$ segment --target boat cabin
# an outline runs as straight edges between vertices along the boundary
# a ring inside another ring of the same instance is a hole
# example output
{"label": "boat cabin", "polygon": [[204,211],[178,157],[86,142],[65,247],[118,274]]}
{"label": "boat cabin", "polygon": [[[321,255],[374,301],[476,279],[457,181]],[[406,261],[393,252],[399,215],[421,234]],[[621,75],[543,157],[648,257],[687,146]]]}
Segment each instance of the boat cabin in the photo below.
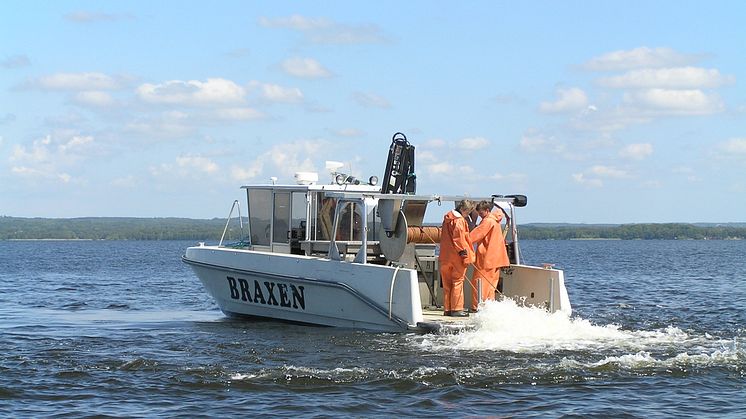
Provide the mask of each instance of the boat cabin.
{"label": "boat cabin", "polygon": [[[336,243],[341,253],[357,252],[364,242],[373,249],[377,247],[377,233],[380,223],[375,210],[375,205],[366,205],[363,194],[378,194],[378,187],[368,185],[258,185],[241,187],[246,190],[248,206],[248,245],[254,250],[282,253],[319,256],[329,254],[330,243]],[[357,196],[344,198],[338,194],[347,192]],[[374,257],[365,261],[384,262],[381,258]]]}

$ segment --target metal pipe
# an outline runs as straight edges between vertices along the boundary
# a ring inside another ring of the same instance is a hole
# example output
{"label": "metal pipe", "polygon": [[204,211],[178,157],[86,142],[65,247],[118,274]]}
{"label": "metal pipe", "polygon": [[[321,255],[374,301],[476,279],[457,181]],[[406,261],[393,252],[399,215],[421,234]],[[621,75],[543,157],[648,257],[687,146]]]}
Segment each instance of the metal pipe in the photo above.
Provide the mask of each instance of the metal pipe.
{"label": "metal pipe", "polygon": [[510,207],[511,227],[511,233],[513,241],[513,245],[515,258],[515,265],[521,265],[521,259],[519,241],[518,237],[517,224],[515,217],[515,208],[511,203]]}
{"label": "metal pipe", "polygon": [[221,247],[228,228],[228,226],[234,209],[238,204],[238,214],[239,222],[240,226],[241,236],[243,236],[243,226],[240,213],[240,204],[238,200],[234,200],[229,213],[220,241],[218,245],[220,247]]}

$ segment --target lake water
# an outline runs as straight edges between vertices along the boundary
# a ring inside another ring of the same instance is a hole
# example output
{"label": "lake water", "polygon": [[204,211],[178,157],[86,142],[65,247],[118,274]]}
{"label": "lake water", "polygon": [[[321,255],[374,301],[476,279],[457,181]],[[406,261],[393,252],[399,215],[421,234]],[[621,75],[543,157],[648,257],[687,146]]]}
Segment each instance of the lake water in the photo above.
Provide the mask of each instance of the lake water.
{"label": "lake water", "polygon": [[524,261],[533,265],[551,261],[563,270],[574,311],[572,318],[519,307],[508,302],[494,303],[470,320],[478,324],[477,330],[454,335],[385,334],[224,318],[180,257],[191,242],[65,241],[0,242],[0,415],[13,417],[148,416],[193,416],[244,417],[270,413],[281,416],[415,416],[440,417],[469,416],[746,417],[746,241],[523,241]]}

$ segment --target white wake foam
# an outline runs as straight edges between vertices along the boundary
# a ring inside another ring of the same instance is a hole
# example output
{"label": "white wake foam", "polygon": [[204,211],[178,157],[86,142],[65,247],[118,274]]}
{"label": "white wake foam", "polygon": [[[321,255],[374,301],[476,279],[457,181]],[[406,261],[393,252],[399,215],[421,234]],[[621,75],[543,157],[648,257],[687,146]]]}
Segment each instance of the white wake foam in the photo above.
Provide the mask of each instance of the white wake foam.
{"label": "white wake foam", "polygon": [[[488,301],[480,311],[470,319],[475,328],[461,333],[449,335],[427,335],[418,342],[423,349],[434,351],[468,350],[505,351],[524,354],[569,351],[580,351],[600,361],[587,361],[588,356],[581,356],[583,366],[596,367],[608,365],[637,368],[649,366],[723,365],[746,364],[746,353],[743,338],[721,339],[706,334],[692,335],[676,327],[670,326],[664,329],[645,331],[624,330],[618,325],[595,325],[586,319],[571,317],[559,312],[551,314],[542,309],[521,307],[511,300],[498,301]],[[579,365],[578,361],[565,359],[565,366]]]}

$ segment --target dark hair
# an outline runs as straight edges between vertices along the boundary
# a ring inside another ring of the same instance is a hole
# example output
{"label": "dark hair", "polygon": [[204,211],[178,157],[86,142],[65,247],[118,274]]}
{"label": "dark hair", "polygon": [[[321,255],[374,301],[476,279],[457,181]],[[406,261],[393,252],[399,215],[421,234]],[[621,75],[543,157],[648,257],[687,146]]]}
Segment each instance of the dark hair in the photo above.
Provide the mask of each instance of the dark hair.
{"label": "dark hair", "polygon": [[455,203],[455,207],[456,211],[460,211],[464,210],[468,212],[470,212],[474,209],[475,205],[471,200],[465,199],[464,200],[458,201]]}
{"label": "dark hair", "polygon": [[476,206],[477,211],[490,211],[492,208],[492,203],[489,201],[484,200],[479,202]]}

